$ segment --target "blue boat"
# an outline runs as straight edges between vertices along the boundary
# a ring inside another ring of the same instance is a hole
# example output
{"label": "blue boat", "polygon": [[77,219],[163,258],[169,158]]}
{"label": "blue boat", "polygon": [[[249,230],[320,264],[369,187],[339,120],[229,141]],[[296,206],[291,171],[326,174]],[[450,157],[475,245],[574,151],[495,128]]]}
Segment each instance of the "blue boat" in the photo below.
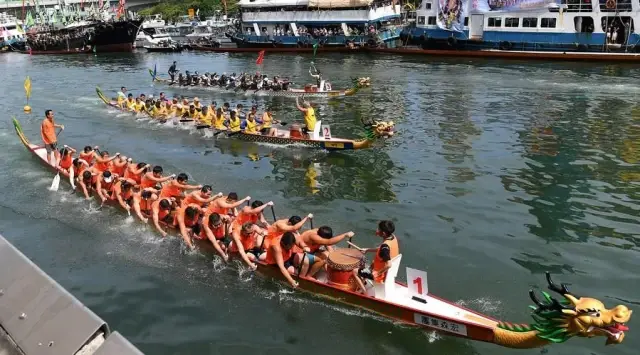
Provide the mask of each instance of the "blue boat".
{"label": "blue boat", "polygon": [[640,3],[629,0],[433,0],[423,0],[414,8],[405,6],[405,19],[410,22],[401,35],[402,44],[419,45],[422,49],[475,50],[484,50],[491,49],[509,51],[608,53],[640,53],[640,36],[635,33],[634,23],[640,9]]}

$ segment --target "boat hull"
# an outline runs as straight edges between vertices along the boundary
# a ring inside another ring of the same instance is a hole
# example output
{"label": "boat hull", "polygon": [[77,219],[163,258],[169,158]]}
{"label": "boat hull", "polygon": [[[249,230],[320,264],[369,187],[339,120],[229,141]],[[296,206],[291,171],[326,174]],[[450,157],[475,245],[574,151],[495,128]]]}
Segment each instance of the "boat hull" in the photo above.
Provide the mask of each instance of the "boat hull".
{"label": "boat hull", "polygon": [[[492,327],[488,324],[485,325],[470,321],[466,322],[459,319],[454,319],[443,314],[424,312],[399,304],[390,302],[370,296],[346,290],[312,278],[293,276],[299,283],[298,289],[312,295],[330,299],[337,302],[357,307],[380,315],[386,318],[423,329],[439,331],[451,335],[479,341],[492,342],[494,338]],[[46,150],[42,147],[30,143],[23,133],[18,122],[14,118],[14,127],[19,138],[24,145],[40,163],[52,172],[58,172],[56,168],[48,163],[46,159]],[[440,302],[472,317],[482,318],[485,323],[498,322],[491,318],[429,294],[423,297],[434,303]],[[281,273],[278,267],[258,261],[257,272],[278,282],[286,283],[286,279]],[[424,322],[425,319],[442,321],[448,324],[464,325],[464,332],[454,332],[443,327],[440,323]],[[209,253],[213,252],[213,247],[207,240],[196,240],[197,245],[203,250]],[[172,225],[162,224],[165,228],[169,229],[174,233],[178,233]],[[107,200],[109,204],[119,209],[119,204],[112,200]],[[69,175],[60,170],[60,175],[68,182]],[[404,284],[397,282],[396,286],[400,288],[407,288]],[[237,258],[236,254],[231,256]]]}
{"label": "boat hull", "polygon": [[[327,140],[299,139],[291,138],[268,136],[257,134],[249,134],[241,132],[236,132],[228,134],[224,131],[219,131],[212,128],[208,129],[215,131],[217,135],[223,134],[227,137],[249,142],[260,143],[266,143],[285,146],[298,145],[304,146],[308,148],[319,149],[330,151],[355,150],[369,148],[373,143],[369,140],[364,139],[358,140],[353,140],[334,138]],[[109,99],[98,89],[96,89],[98,96],[106,105],[123,112],[129,112],[119,107],[115,101]]]}

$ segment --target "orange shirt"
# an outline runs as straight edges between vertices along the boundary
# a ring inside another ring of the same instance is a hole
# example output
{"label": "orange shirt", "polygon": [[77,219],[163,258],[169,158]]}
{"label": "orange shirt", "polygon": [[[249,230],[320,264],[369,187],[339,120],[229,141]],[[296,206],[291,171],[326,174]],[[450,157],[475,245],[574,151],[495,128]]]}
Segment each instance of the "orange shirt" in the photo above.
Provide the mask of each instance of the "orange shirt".
{"label": "orange shirt", "polygon": [[[245,236],[241,234],[240,236],[240,240],[242,244],[244,250],[247,251],[253,249],[255,246],[256,241],[256,237],[255,232],[252,232],[250,236]],[[235,244],[235,241],[231,246],[230,250],[233,252],[238,252],[239,250]]]}
{"label": "orange shirt", "polygon": [[93,151],[89,153],[83,153],[85,152],[80,153],[79,157],[84,160],[91,166],[93,163],[95,156],[94,152]]}
{"label": "orange shirt", "polygon": [[96,161],[95,167],[97,171],[103,172],[111,169],[112,165],[111,161],[105,163],[97,162]]}
{"label": "orange shirt", "polygon": [[64,157],[61,160],[59,164],[61,168],[68,170],[71,166],[73,162],[73,160],[71,154],[69,154]]}
{"label": "orange shirt", "polygon": [[[372,271],[376,271],[378,272],[384,268],[386,263],[379,255],[380,248],[384,245],[388,246],[390,250],[390,258],[392,259],[399,254],[399,248],[397,236],[392,239],[384,240],[383,244],[381,244],[378,250],[375,255],[372,266]],[[385,281],[386,276],[386,272],[382,273],[379,273],[375,279],[376,282],[381,283]]]}
{"label": "orange shirt", "polygon": [[160,192],[160,198],[177,197],[175,198],[182,196],[182,190],[180,187],[176,186],[176,182],[174,181],[170,181],[169,183],[165,184],[162,188]]}
{"label": "orange shirt", "polygon": [[[272,265],[277,263],[276,262],[275,255],[273,251],[273,248],[269,247],[267,251],[265,262]],[[281,253],[283,261],[284,262],[285,262],[290,259],[294,252],[293,248],[289,249],[288,251],[281,248]],[[278,238],[278,244],[280,239],[281,238]]]}
{"label": "orange shirt", "polygon": [[141,178],[141,182],[140,185],[141,189],[148,188],[148,187],[155,188],[158,183],[155,181],[151,179],[147,178],[147,175],[145,175],[149,173],[145,173]]}
{"label": "orange shirt", "polygon": [[117,166],[114,164],[112,164],[111,171],[119,176],[124,176],[125,169],[126,169],[128,164],[126,164],[122,166]]}
{"label": "orange shirt", "polygon": [[130,179],[134,180],[139,185],[141,184],[142,174],[144,173],[138,174],[130,173],[129,166],[128,164],[124,169],[124,177]]}
{"label": "orange shirt", "polygon": [[50,144],[55,143],[57,142],[57,138],[55,132],[55,128],[54,123],[52,119],[45,118],[41,126],[41,136],[45,144]]}

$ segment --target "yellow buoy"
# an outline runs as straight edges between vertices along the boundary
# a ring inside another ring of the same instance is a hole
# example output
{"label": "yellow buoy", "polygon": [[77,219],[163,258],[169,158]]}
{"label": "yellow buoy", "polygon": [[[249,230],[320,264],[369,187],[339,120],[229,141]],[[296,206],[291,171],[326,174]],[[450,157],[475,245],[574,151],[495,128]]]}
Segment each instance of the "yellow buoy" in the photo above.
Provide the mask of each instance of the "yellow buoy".
{"label": "yellow buoy", "polygon": [[25,105],[27,106],[24,106],[24,112],[29,113],[31,112],[31,107],[29,105]]}

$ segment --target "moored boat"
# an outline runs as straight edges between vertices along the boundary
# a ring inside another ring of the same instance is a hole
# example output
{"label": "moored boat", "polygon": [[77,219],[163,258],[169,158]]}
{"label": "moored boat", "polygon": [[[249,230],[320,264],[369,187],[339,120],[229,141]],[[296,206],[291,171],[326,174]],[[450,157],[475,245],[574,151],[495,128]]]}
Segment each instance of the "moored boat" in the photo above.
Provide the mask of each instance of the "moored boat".
{"label": "moored boat", "polygon": [[192,88],[197,89],[242,94],[252,96],[296,97],[304,96],[318,98],[335,98],[355,95],[359,90],[370,86],[370,78],[352,78],[353,87],[339,90],[333,90],[329,82],[322,81],[321,86],[320,90],[317,85],[312,84],[308,84],[303,88],[293,88],[287,87],[286,90],[259,89],[253,88],[243,89],[239,86],[235,86],[235,83],[223,83],[223,86],[218,84],[210,85],[199,85],[197,84],[185,85],[178,83],[181,81],[172,81],[169,79],[159,77],[153,70],[148,69],[153,81],[172,86],[188,89]]}
{"label": "moored boat", "polygon": [[[194,126],[204,132],[214,130],[216,137],[220,135],[249,142],[264,143],[287,146],[290,145],[298,145],[316,149],[323,149],[328,151],[347,150],[354,150],[370,148],[378,138],[385,138],[393,136],[394,132],[394,122],[372,122],[365,125],[365,137],[360,139],[344,139],[331,136],[331,129],[329,125],[323,125],[321,121],[316,121],[316,128],[309,138],[303,134],[300,125],[294,124],[288,129],[273,127],[274,131],[273,135],[252,134],[241,132],[229,132],[216,130],[210,127],[198,126],[192,122],[182,124]],[[121,108],[115,100],[108,99],[100,89],[96,87],[96,91],[99,97],[106,105],[124,112],[130,112]],[[167,119],[173,119],[179,121],[177,117]]]}
{"label": "moored boat", "polygon": [[155,44],[149,44],[142,46],[148,52],[171,53],[176,52],[180,52],[185,48],[181,44],[167,41],[168,42],[162,42]]}
{"label": "moored boat", "polygon": [[[466,339],[487,342],[510,348],[533,348],[555,343],[561,343],[575,336],[588,338],[599,337],[606,339],[606,344],[619,344],[623,342],[632,311],[622,304],[610,309],[597,299],[578,296],[569,291],[565,284],[555,284],[547,272],[546,277],[549,290],[562,296],[560,301],[544,291],[541,301],[531,289],[528,293],[535,304],[533,308],[533,323],[529,324],[503,322],[435,296],[427,287],[427,272],[406,268],[407,284],[397,281],[402,253],[391,259],[391,266],[383,282],[370,285],[365,294],[355,292],[349,275],[365,261],[362,252],[356,248],[337,248],[329,254],[326,271],[321,271],[316,278],[292,276],[298,283],[298,289],[316,296],[323,296],[334,301],[355,306],[405,324],[427,330],[432,330]],[[45,148],[29,142],[22,130],[18,121],[13,119],[14,127],[19,139],[38,161],[53,173],[58,172],[69,180],[65,171],[59,171],[47,161]],[[257,261],[257,271],[280,282],[285,280],[278,267]],[[207,242],[199,244],[206,249]]]}

